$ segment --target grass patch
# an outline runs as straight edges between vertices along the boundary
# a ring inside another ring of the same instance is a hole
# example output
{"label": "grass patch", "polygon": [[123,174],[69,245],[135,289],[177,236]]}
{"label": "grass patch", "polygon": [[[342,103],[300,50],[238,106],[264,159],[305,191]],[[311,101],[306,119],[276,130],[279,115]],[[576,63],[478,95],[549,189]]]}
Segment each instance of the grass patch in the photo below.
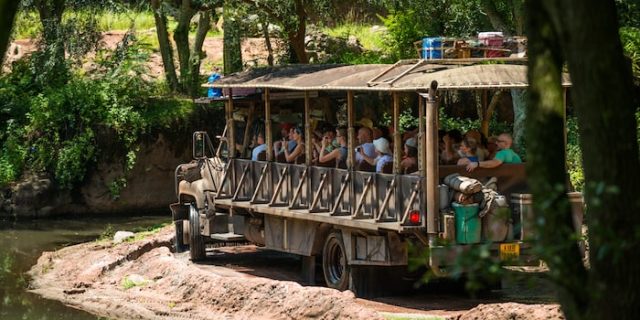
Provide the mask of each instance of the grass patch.
{"label": "grass patch", "polygon": [[125,276],[122,281],[121,284],[123,288],[123,289],[127,290],[138,286],[143,286],[149,283],[149,281],[141,278],[133,278],[129,276]]}
{"label": "grass patch", "polygon": [[170,224],[169,222],[164,222],[166,223],[160,223],[147,227],[139,227],[135,228],[131,231],[135,233],[135,235],[134,236],[126,239],[123,241],[129,243],[138,241],[150,236],[158,233],[161,229]]}
{"label": "grass patch", "polygon": [[347,38],[352,35],[355,36],[366,50],[380,51],[385,47],[384,36],[385,32],[382,31],[372,32],[372,25],[354,24],[345,24],[329,29],[325,29],[322,31],[333,37],[338,37]]}

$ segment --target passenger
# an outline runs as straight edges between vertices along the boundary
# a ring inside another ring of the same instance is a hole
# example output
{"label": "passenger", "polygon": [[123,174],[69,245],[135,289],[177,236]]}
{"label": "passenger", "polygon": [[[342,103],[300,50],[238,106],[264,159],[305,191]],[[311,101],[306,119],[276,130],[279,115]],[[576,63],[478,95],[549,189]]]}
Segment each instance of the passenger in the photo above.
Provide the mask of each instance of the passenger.
{"label": "passenger", "polygon": [[259,132],[257,137],[256,140],[256,145],[254,148],[253,147],[251,160],[254,161],[259,161],[258,156],[261,152],[266,151],[266,146],[264,137],[264,133],[260,132]]}
{"label": "passenger", "polygon": [[376,154],[375,153],[375,148],[372,142],[372,130],[367,127],[361,127],[358,131],[357,139],[360,144],[356,149],[356,162],[358,163],[364,160],[361,154],[363,154],[370,158],[375,158]]}
{"label": "passenger", "polygon": [[[291,138],[296,142],[296,146],[294,150],[290,151],[286,148],[282,148],[285,156],[286,162],[291,163],[298,163],[299,157],[304,157],[304,133],[301,127],[296,127],[291,130],[292,133]],[[283,144],[284,146],[284,139]]]}
{"label": "passenger", "polygon": [[498,136],[497,141],[498,151],[493,159],[485,161],[470,162],[467,166],[467,171],[473,171],[476,167],[487,168],[494,168],[499,166],[504,163],[522,163],[521,159],[511,148],[513,141],[511,135],[507,133],[503,133]]}
{"label": "passenger", "polygon": [[292,133],[293,127],[294,126],[290,123],[282,123],[281,126],[281,140],[274,143],[274,152],[276,156],[277,157],[282,151],[282,141],[284,140],[288,146],[288,150],[291,152],[295,147],[296,145],[295,141],[290,139]]}
{"label": "passenger", "polygon": [[[476,143],[476,151],[475,155],[477,156],[479,161],[482,161],[490,159],[489,152],[486,147],[486,143],[487,141],[485,136],[479,130],[473,129],[465,133],[464,138],[472,138]],[[462,154],[461,157],[465,157]]]}
{"label": "passenger", "polygon": [[417,142],[415,138],[410,138],[405,141],[404,147],[404,157],[400,164],[403,174],[409,174],[418,171],[418,161],[417,157],[418,155]]}
{"label": "passenger", "polygon": [[383,138],[380,138],[373,141],[376,156],[375,158],[367,156],[364,151],[364,149],[360,149],[360,154],[365,161],[371,165],[375,165],[377,173],[381,173],[385,164],[389,162],[393,162],[393,158],[391,155],[391,151],[389,147],[389,143],[387,139]]}
{"label": "passenger", "polygon": [[459,155],[456,151],[462,139],[461,133],[455,129],[448,132],[443,138],[444,145],[444,149],[441,154],[441,162],[444,164],[456,164],[458,159],[461,157]]}
{"label": "passenger", "polygon": [[326,147],[334,142],[329,139],[326,135],[324,140],[323,138],[319,159],[319,163],[329,163],[335,160],[337,167],[340,162],[346,161],[348,151],[347,142],[347,132],[346,128],[338,128],[335,135],[337,144],[331,151]]}
{"label": "passenger", "polygon": [[322,138],[318,141],[314,141],[314,147],[317,153],[319,154],[321,153],[322,145],[327,139],[329,140],[329,144],[325,146],[327,153],[329,153],[334,149],[336,145],[340,145],[339,144],[336,140],[336,132],[334,128],[328,125],[327,124],[322,131]]}
{"label": "passenger", "polygon": [[457,165],[461,166],[462,165],[467,165],[472,162],[476,162],[480,161],[477,155],[477,145],[476,140],[470,137],[466,137],[461,143],[459,149],[462,156],[458,161]]}

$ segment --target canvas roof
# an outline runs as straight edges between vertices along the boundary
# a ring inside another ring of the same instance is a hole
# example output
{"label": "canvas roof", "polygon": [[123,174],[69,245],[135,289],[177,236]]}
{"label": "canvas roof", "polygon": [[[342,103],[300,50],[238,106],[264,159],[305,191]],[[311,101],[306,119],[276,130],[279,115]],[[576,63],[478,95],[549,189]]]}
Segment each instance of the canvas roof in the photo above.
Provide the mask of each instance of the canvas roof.
{"label": "canvas roof", "polygon": [[[499,89],[524,88],[528,86],[526,65],[510,64],[435,64],[424,61],[419,65],[409,63],[396,65],[380,64],[350,65],[293,65],[256,69],[227,76],[212,84],[205,84],[204,87],[235,88],[262,88],[296,90],[343,90],[366,91],[413,91],[426,89],[433,80],[438,81],[438,88],[442,90],[451,89]],[[563,75],[563,86],[571,86],[568,73]],[[371,82],[385,71],[386,73],[373,82]]]}

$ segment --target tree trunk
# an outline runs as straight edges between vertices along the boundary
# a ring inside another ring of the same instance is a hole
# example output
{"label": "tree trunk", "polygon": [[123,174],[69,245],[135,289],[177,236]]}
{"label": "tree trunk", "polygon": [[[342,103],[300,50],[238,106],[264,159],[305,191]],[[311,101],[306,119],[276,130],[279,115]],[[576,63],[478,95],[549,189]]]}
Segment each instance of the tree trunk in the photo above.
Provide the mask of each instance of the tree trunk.
{"label": "tree trunk", "polygon": [[640,296],[636,293],[640,285],[640,275],[637,271],[637,266],[640,261],[640,247],[638,227],[640,223],[640,188],[637,183],[640,179],[640,165],[635,113],[639,104],[638,97],[634,95],[631,68],[624,55],[619,36],[615,1],[596,0],[588,1],[566,0],[561,2],[545,1],[551,20],[563,36],[564,50],[573,84],[572,97],[577,114],[583,159],[587,201],[591,266],[589,281],[585,289],[592,293],[585,316],[594,319],[633,319],[640,311]]}
{"label": "tree trunk", "polygon": [[561,83],[562,59],[558,35],[551,28],[550,23],[546,18],[547,14],[537,1],[528,1],[529,77],[529,91],[527,108],[527,171],[534,200],[534,210],[540,217],[535,220],[538,236],[539,254],[549,265],[551,277],[558,287],[560,301],[567,319],[575,319],[581,315],[586,307],[586,292],[583,287],[587,277],[574,236],[570,206],[567,196],[564,136],[564,103]]}
{"label": "tree trunk", "polygon": [[13,24],[14,18],[18,7],[19,1],[9,0],[0,0],[0,12],[3,12],[0,15],[0,65],[2,65],[4,61],[6,50],[8,46]]}
{"label": "tree trunk", "polygon": [[184,93],[188,93],[188,90],[191,77],[190,59],[191,57],[189,43],[189,31],[191,19],[195,14],[195,12],[191,6],[191,0],[182,0],[177,12],[176,21],[177,19],[177,25],[174,31],[174,36],[173,36],[177,51],[180,70],[179,83],[180,81],[180,92]]}
{"label": "tree trunk", "polygon": [[[528,121],[529,172],[534,198],[547,200],[535,202],[536,208],[543,215],[546,228],[541,228],[541,239],[550,269],[550,274],[562,289],[559,296],[567,319],[632,319],[640,312],[640,297],[637,293],[640,281],[637,265],[640,261],[640,246],[638,233],[640,205],[639,189],[640,171],[635,113],[639,98],[633,94],[631,68],[624,56],[619,38],[615,2],[611,0],[580,1],[576,0],[527,1],[529,49],[529,67],[531,88]],[[572,96],[578,120],[586,183],[585,196],[587,202],[591,267],[588,272],[580,265],[578,250],[573,241],[564,247],[558,244],[566,241],[570,225],[568,205],[565,198],[558,192],[564,184],[564,164],[560,146],[561,136],[560,106],[562,99],[559,76],[563,62],[560,56],[561,48],[567,60],[573,85]]]}
{"label": "tree trunk", "polygon": [[507,35],[511,35],[512,31],[508,24],[505,21],[498,11],[496,6],[493,0],[482,0],[481,3],[482,8],[486,14],[490,22],[494,29],[504,32]]}
{"label": "tree trunk", "polygon": [[241,44],[240,25],[231,15],[231,10],[233,10],[230,5],[225,5],[224,10],[224,45],[223,50],[224,74],[229,74],[235,72],[241,71],[243,67],[242,59]]}
{"label": "tree trunk", "polygon": [[269,24],[266,18],[265,18],[261,20],[262,28],[263,35],[265,40],[265,44],[267,49],[268,54],[267,58],[267,62],[269,66],[273,66],[274,63],[273,50],[270,39],[269,30]]}
{"label": "tree trunk", "polygon": [[200,68],[202,59],[206,57],[206,53],[202,51],[202,47],[207,34],[210,28],[211,17],[209,9],[200,13],[196,35],[193,47],[191,50],[191,54],[190,65],[191,69],[190,71],[191,79],[188,86],[188,92],[191,97],[197,97],[200,87]]}
{"label": "tree trunk", "polygon": [[166,16],[162,11],[160,7],[160,0],[152,0],[151,5],[153,10],[160,50],[161,55],[163,62],[165,76],[168,84],[171,91],[177,92],[179,85],[173,55],[173,48],[168,36]]}
{"label": "tree trunk", "polygon": [[60,85],[66,83],[66,75],[67,71],[65,63],[65,48],[61,28],[62,16],[65,9],[65,0],[41,0],[35,3],[37,9],[40,17],[40,21],[43,27],[43,37],[45,45],[45,56],[49,60],[45,63],[47,70],[42,72],[46,72],[50,75],[47,78],[50,84],[58,83]]}
{"label": "tree trunk", "polygon": [[524,31],[525,15],[523,5],[525,0],[512,0],[512,17],[515,30],[515,35],[521,36],[524,35]]}
{"label": "tree trunk", "polygon": [[296,56],[298,63],[308,63],[308,58],[306,52],[305,40],[306,32],[306,24],[307,14],[304,5],[301,0],[296,0],[295,5],[297,20],[297,28],[294,32],[289,32],[287,36],[291,46]]}

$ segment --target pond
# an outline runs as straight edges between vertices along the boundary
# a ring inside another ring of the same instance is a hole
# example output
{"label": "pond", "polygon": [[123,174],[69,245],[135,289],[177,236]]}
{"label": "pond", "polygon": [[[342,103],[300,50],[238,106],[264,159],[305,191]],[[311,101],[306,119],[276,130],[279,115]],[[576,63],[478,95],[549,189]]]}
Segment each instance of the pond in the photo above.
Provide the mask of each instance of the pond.
{"label": "pond", "polygon": [[28,292],[29,279],[26,273],[35,263],[43,251],[52,251],[67,246],[97,239],[109,229],[115,231],[120,230],[133,231],[164,223],[170,223],[170,216],[157,216],[125,217],[120,217],[90,218],[84,217],[32,220],[0,220],[0,319],[32,319],[36,320],[69,319],[101,319],[97,316],[64,305],[59,302],[42,298],[37,295]]}

